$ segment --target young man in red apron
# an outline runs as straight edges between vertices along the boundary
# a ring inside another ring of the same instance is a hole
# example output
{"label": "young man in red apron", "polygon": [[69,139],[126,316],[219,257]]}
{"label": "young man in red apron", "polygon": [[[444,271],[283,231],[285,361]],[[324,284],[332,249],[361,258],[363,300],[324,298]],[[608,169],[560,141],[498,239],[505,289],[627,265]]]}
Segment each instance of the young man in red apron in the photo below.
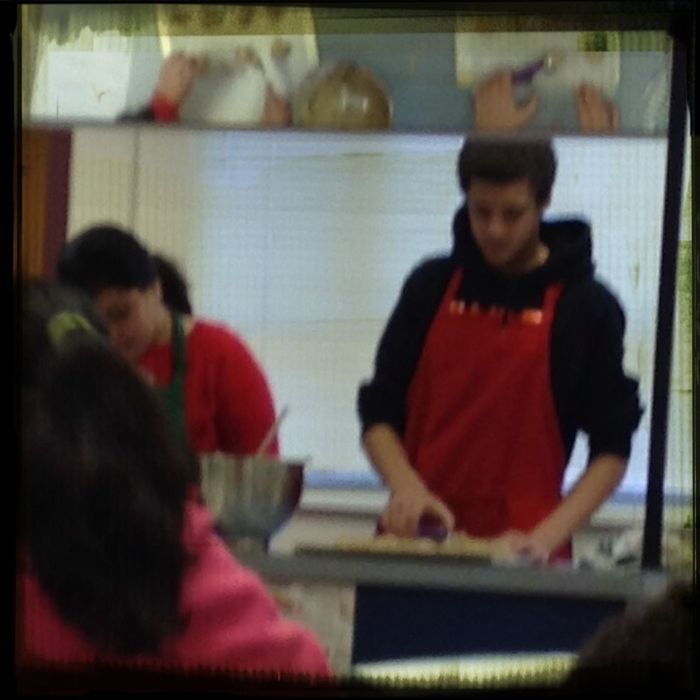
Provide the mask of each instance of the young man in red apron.
{"label": "young man in red apron", "polygon": [[[632,435],[641,417],[636,382],[623,374],[624,313],[613,295],[593,276],[589,227],[582,221],[542,222],[554,182],[556,162],[550,141],[467,140],[459,157],[459,181],[467,200],[454,219],[454,245],[450,256],[423,261],[408,278],[379,345],[373,379],[360,388],[359,407],[366,453],[389,488],[391,497],[380,522],[383,530],[401,536],[415,536],[422,516],[437,518],[447,527],[476,537],[501,538],[512,554],[522,554],[541,562],[570,558],[570,536],[609,497],[624,476]],[[579,429],[589,434],[590,460],[584,476],[564,499],[561,495],[563,474]]]}

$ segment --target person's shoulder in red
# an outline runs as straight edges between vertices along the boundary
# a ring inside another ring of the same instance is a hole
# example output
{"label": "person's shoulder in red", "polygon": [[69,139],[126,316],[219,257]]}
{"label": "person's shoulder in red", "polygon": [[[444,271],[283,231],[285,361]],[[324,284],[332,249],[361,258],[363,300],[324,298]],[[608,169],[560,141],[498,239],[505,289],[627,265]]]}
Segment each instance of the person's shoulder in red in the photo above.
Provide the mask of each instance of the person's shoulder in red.
{"label": "person's shoulder in red", "polygon": [[[213,411],[216,433],[216,449],[235,454],[254,453],[275,420],[275,410],[271,388],[262,366],[248,345],[239,334],[226,325],[202,319],[195,319],[187,340],[187,361],[192,383],[207,382],[206,391],[196,392],[200,396],[206,396],[216,404]],[[268,450],[272,454],[278,454],[278,444],[276,439]]]}
{"label": "person's shoulder in red", "polygon": [[187,340],[188,363],[211,362],[229,366],[243,376],[251,372],[263,374],[262,366],[245,340],[235,331],[225,324],[202,319],[196,318],[188,335]]}
{"label": "person's shoulder in red", "polygon": [[213,350],[226,352],[235,349],[251,353],[246,343],[240,335],[227,324],[193,316],[191,329],[188,335],[188,343],[193,347],[207,346]]}

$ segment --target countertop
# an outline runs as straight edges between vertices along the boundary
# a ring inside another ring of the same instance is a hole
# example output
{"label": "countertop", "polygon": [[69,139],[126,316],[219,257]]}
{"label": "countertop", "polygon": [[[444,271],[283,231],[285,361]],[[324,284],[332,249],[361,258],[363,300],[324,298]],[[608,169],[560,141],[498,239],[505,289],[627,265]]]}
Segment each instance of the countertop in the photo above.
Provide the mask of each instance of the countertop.
{"label": "countertop", "polygon": [[287,555],[237,552],[237,559],[264,578],[274,581],[321,581],[349,585],[394,586],[451,590],[499,592],[540,596],[558,596],[604,600],[642,601],[661,593],[669,582],[664,572],[631,570],[597,571],[567,567],[534,568],[525,566],[492,565],[480,560],[455,560],[444,558],[365,555],[329,552],[315,553],[306,552]]}

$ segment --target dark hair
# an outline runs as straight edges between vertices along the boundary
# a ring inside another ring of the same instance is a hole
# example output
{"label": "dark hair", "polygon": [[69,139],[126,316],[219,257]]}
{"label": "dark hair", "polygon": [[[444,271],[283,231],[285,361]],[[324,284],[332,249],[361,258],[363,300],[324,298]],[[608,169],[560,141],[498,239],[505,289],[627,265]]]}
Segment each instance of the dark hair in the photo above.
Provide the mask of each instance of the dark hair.
{"label": "dark hair", "polygon": [[584,644],[575,667],[565,682],[565,688],[583,690],[612,689],[645,690],[652,686],[662,685],[667,690],[694,688],[694,666],[693,631],[695,612],[694,591],[688,583],[674,583],[656,600],[612,618],[601,626],[595,635]]}
{"label": "dark hair", "polygon": [[537,204],[542,205],[549,200],[556,173],[556,159],[551,141],[543,139],[516,139],[489,137],[469,137],[465,142],[460,152],[458,162],[458,176],[461,189],[467,197],[472,178],[476,178],[498,183],[506,183],[525,178],[529,181],[534,191]]}
{"label": "dark hair", "polygon": [[192,314],[192,308],[188,293],[188,284],[184,276],[180,270],[173,262],[159,254],[154,254],[152,257],[156,267],[157,275],[161,284],[162,296],[164,304],[173,311],[183,314]]}
{"label": "dark hair", "polygon": [[157,278],[156,266],[149,252],[132,233],[113,225],[96,225],[85,230],[67,244],[61,253],[58,264],[58,279],[60,283],[77,288],[93,297],[104,289],[111,288],[132,288],[145,289],[155,282]]}
{"label": "dark hair", "polygon": [[29,372],[23,373],[21,434],[22,466],[20,489],[20,538],[27,551],[32,570],[63,618],[101,649],[126,654],[156,651],[165,637],[181,629],[178,601],[186,554],[182,544],[183,512],[188,487],[190,466],[171,441],[166,420],[153,392],[98,334],[78,327],[56,343],[47,330],[50,320],[62,306],[63,291],[57,289],[54,297],[30,285],[22,294],[22,350]]}

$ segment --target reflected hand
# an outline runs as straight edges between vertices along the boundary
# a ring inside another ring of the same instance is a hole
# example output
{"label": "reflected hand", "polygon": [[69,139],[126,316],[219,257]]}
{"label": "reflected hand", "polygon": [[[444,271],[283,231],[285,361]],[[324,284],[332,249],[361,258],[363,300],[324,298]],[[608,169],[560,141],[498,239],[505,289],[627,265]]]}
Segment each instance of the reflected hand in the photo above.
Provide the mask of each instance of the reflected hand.
{"label": "reflected hand", "polygon": [[533,94],[524,104],[520,104],[515,101],[514,97],[511,72],[507,71],[500,71],[491,76],[479,85],[474,94],[473,100],[475,129],[484,132],[513,131],[522,127],[532,120],[537,110],[538,104],[538,97]]}
{"label": "reflected hand", "polygon": [[205,59],[178,52],[169,56],[162,65],[156,88],[157,93],[175,105],[181,105],[189,93],[195,79],[205,72],[207,63]]}
{"label": "reflected hand", "polygon": [[285,127],[290,125],[292,121],[292,111],[290,103],[278,95],[274,90],[269,83],[266,86],[266,93],[263,111],[260,121],[260,125],[271,127]]}
{"label": "reflected hand", "polygon": [[611,133],[619,130],[620,120],[619,110],[614,102],[606,100],[599,89],[589,84],[583,84],[576,89],[576,105],[578,119],[581,131],[588,133]]}
{"label": "reflected hand", "polygon": [[450,533],[453,529],[455,522],[454,516],[446,505],[432,494],[423,486],[414,485],[393,492],[381,519],[382,526],[386,532],[401,537],[416,537],[419,521],[423,515],[430,515],[441,521]]}

